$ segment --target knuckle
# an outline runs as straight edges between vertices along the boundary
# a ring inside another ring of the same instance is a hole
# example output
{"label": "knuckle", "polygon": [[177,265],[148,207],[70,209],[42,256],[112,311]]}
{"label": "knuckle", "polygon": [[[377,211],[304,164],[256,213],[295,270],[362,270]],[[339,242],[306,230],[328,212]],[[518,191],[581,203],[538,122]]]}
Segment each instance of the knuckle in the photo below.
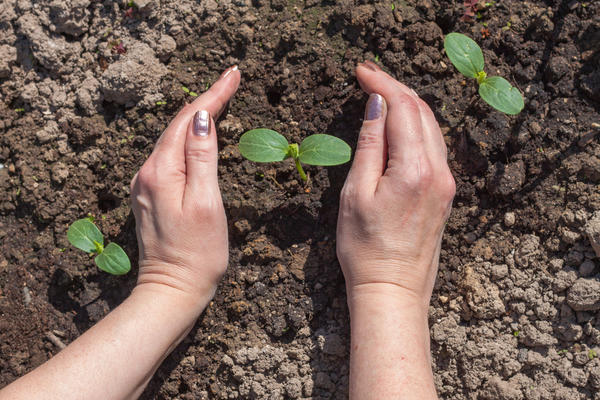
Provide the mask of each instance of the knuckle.
{"label": "knuckle", "polygon": [[185,152],[186,160],[194,162],[206,163],[211,162],[214,158],[214,153],[213,149],[208,147],[203,146],[201,147],[187,147]]}
{"label": "knuckle", "polygon": [[456,187],[455,180],[453,176],[450,171],[446,171],[441,174],[439,181],[439,193],[446,203],[451,203],[456,193]]}
{"label": "knuckle", "polygon": [[357,143],[357,147],[356,151],[360,151],[372,148],[380,145],[382,140],[382,133],[377,133],[371,130],[361,130]]}
{"label": "knuckle", "polygon": [[412,192],[419,194],[431,188],[434,178],[434,174],[432,166],[429,160],[420,159],[412,168],[408,168],[404,176],[404,182],[407,189]]}
{"label": "knuckle", "polygon": [[138,173],[137,181],[141,187],[151,187],[155,182],[157,177],[156,174],[156,170],[150,166],[145,164]]}
{"label": "knuckle", "polygon": [[398,94],[396,99],[397,99],[398,104],[403,108],[407,109],[411,114],[414,113],[418,115],[420,111],[419,103],[418,102],[416,98],[408,94],[404,93],[399,93],[401,94]]}
{"label": "knuckle", "polygon": [[193,211],[196,218],[202,221],[210,223],[214,222],[224,213],[224,209],[220,197],[210,196],[203,196],[202,200],[195,203]]}
{"label": "knuckle", "polygon": [[346,182],[343,187],[340,196],[340,207],[346,212],[350,212],[354,213],[363,209],[364,209],[367,202],[366,196],[364,190],[360,190],[356,185],[350,182]]}

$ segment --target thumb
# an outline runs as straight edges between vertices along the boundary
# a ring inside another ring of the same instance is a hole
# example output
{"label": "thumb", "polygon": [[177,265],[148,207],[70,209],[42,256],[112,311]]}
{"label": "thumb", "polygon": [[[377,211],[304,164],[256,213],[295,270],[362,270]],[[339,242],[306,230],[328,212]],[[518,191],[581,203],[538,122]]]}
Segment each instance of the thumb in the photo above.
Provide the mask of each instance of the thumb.
{"label": "thumb", "polygon": [[376,93],[372,93],[367,101],[364,120],[359,135],[353,163],[348,176],[347,181],[352,183],[363,190],[368,190],[372,193],[374,193],[380,178],[384,172],[387,161],[387,146],[385,136],[385,130],[387,111],[386,101],[382,96]]}
{"label": "thumb", "polygon": [[185,150],[186,184],[185,197],[191,196],[195,197],[208,189],[217,187],[217,164],[218,160],[217,139],[215,125],[209,110],[199,110],[193,116],[188,126],[186,135]]}

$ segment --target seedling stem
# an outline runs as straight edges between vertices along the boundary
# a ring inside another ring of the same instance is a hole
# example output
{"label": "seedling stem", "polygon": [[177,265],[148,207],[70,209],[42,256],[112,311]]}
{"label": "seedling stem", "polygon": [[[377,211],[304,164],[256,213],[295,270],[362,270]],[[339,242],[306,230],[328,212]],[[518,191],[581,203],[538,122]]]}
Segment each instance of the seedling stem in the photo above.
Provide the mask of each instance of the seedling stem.
{"label": "seedling stem", "polygon": [[300,162],[299,158],[294,158],[295,164],[298,171],[302,180],[305,182],[307,181],[307,176]]}

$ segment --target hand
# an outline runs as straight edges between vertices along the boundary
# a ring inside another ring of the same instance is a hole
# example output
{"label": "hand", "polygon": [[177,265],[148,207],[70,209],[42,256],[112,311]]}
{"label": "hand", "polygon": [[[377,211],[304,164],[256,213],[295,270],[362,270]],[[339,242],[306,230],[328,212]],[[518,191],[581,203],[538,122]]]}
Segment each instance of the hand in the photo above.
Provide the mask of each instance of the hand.
{"label": "hand", "polygon": [[240,74],[236,67],[231,67],[223,73],[218,81],[206,92],[182,109],[160,137],[153,152],[131,181],[132,207],[136,221],[136,230],[139,247],[139,272],[137,288],[143,287],[160,291],[175,292],[184,296],[201,308],[207,304],[214,294],[218,282],[226,270],[228,259],[227,224],[217,178],[218,148],[214,121],[238,88],[240,81]]}
{"label": "hand", "polygon": [[443,229],[450,210],[455,190],[455,183],[447,165],[445,143],[432,111],[412,90],[395,80],[372,63],[368,62],[357,67],[357,78],[362,88],[370,95],[353,162],[341,194],[337,233],[337,254],[345,277],[349,299],[356,292],[376,292],[391,290],[416,301],[426,313],[436,275]]}

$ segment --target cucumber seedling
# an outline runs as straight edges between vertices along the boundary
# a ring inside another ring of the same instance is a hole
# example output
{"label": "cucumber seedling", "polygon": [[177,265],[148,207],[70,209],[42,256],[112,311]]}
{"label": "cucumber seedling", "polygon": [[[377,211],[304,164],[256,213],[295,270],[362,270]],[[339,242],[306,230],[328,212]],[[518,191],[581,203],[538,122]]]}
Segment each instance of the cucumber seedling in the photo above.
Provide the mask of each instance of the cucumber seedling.
{"label": "cucumber seedling", "polygon": [[482,51],[475,41],[465,35],[454,32],[446,36],[444,42],[444,47],[448,57],[454,66],[465,76],[476,79],[479,86],[478,92],[482,99],[495,109],[510,115],[515,115],[521,112],[524,107],[524,100],[519,90],[511,85],[507,80],[501,77],[497,76],[488,77],[484,69],[484,59]]}
{"label": "cucumber seedling", "polygon": [[306,182],[308,178],[302,167],[302,164],[321,166],[331,166],[343,164],[349,161],[351,157],[351,147],[344,141],[334,136],[323,134],[316,134],[306,137],[299,146],[295,143],[289,144],[286,138],[274,130],[261,128],[248,131],[241,136],[238,147],[243,157],[251,161],[265,163],[282,161],[288,158],[293,159],[301,179]]}
{"label": "cucumber seedling", "polygon": [[94,261],[99,268],[104,271],[114,275],[123,275],[130,271],[131,265],[129,258],[122,248],[117,244],[113,242],[104,247],[104,238],[101,232],[93,222],[93,218],[85,218],[75,221],[69,228],[67,234],[68,241],[75,247],[88,253],[96,255]]}

